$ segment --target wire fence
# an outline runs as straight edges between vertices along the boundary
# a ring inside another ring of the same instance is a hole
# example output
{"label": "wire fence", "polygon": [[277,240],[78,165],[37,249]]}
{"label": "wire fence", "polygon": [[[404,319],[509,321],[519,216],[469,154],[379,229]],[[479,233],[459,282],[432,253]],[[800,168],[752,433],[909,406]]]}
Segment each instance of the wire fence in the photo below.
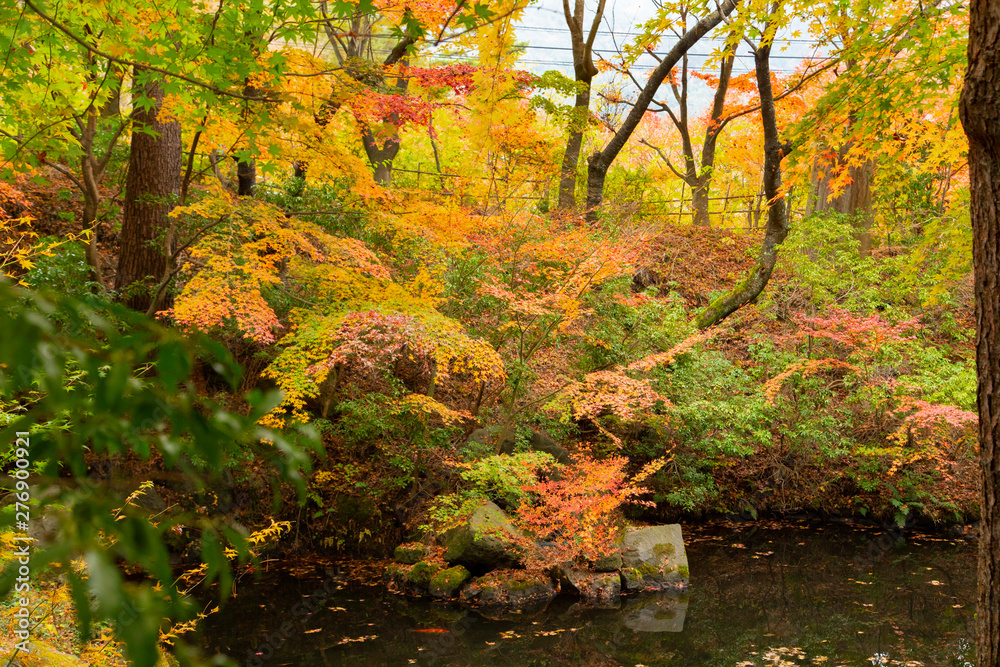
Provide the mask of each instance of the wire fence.
{"label": "wire fence", "polygon": [[[547,211],[555,206],[558,193],[558,183],[548,179],[514,179],[502,177],[475,176],[423,170],[421,164],[415,169],[393,168],[394,182],[397,187],[422,191],[446,198],[458,198],[463,205],[490,208],[503,205],[511,201],[535,202],[538,210]],[[682,188],[680,196],[675,198],[645,197],[650,193],[638,192],[634,198],[622,197],[605,199],[601,207],[611,215],[645,218],[668,218],[678,223],[694,221],[693,199]],[[708,215],[714,227],[756,230],[766,226],[767,203],[764,193],[760,191],[750,194],[708,196]],[[484,194],[470,192],[468,188],[459,187],[462,181],[491,181]],[[795,202],[791,193],[785,197],[791,216],[804,215],[805,209],[794,209]]]}

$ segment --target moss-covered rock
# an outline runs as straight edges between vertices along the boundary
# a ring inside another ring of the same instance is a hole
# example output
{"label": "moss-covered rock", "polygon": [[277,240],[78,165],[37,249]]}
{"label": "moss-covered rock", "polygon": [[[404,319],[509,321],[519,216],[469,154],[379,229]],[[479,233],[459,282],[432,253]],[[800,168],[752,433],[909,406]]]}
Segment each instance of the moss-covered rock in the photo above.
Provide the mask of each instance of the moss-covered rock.
{"label": "moss-covered rock", "polygon": [[421,590],[428,590],[431,581],[436,574],[441,569],[439,565],[425,561],[420,561],[413,565],[409,570],[407,574],[407,582],[412,586]]}
{"label": "moss-covered rock", "polygon": [[534,608],[539,606],[544,607],[558,592],[550,577],[543,572],[520,570],[497,570],[477,579],[462,591],[462,600],[469,603],[476,603],[484,607],[495,607],[514,610]]}
{"label": "moss-covered rock", "polygon": [[622,542],[622,564],[621,575],[623,586],[628,590],[652,590],[666,588],[684,588],[689,580],[688,564],[680,524],[671,524],[637,529],[626,534]]}
{"label": "moss-covered rock", "polygon": [[601,572],[605,573],[614,572],[618,572],[622,567],[623,563],[622,558],[620,553],[615,552],[597,559],[594,562],[592,568],[595,572]]}
{"label": "moss-covered rock", "polygon": [[470,572],[463,566],[455,566],[455,567],[439,570],[432,578],[429,584],[429,591],[432,596],[440,598],[449,598],[454,596],[458,590],[471,576]]}
{"label": "moss-covered rock", "polygon": [[411,543],[397,546],[394,552],[394,558],[399,563],[412,565],[424,559],[427,553],[427,549],[424,544],[416,543]]}
{"label": "moss-covered rock", "polygon": [[473,572],[484,573],[494,569],[515,567],[521,564],[525,550],[516,543],[522,536],[503,511],[495,504],[487,501],[480,505],[472,514],[467,522],[443,533],[438,539],[446,548],[443,559],[450,564],[462,565]]}
{"label": "moss-covered rock", "polygon": [[621,578],[618,572],[596,572],[565,565],[559,568],[559,577],[562,590],[577,594],[589,605],[604,608],[615,608],[621,605]]}

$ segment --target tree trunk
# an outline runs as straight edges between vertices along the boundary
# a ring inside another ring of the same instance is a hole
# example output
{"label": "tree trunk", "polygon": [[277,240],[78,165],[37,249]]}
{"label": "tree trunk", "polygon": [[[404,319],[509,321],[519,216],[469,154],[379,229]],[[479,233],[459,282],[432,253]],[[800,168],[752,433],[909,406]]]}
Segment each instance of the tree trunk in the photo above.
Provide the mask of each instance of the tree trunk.
{"label": "tree trunk", "polygon": [[256,185],[256,166],[254,160],[238,161],[237,168],[238,196],[252,196]]}
{"label": "tree trunk", "polygon": [[768,283],[776,263],[779,247],[788,234],[788,221],[785,201],[781,196],[781,162],[790,148],[780,143],[776,122],[774,100],[769,67],[770,44],[759,46],[755,53],[756,77],[761,100],[761,115],[764,138],[764,164],[763,185],[768,207],[765,236],[756,264],[747,277],[729,293],[715,300],[699,315],[696,324],[701,330],[719,322],[744,305],[756,299]]}
{"label": "tree trunk", "polygon": [[[392,185],[392,162],[398,154],[401,146],[399,132],[401,121],[399,113],[393,112],[382,119],[382,126],[386,128],[386,132],[377,136],[368,123],[359,119],[363,148],[374,170],[373,177],[376,182],[384,186]],[[401,96],[405,94],[408,88],[410,77],[402,73],[397,78],[395,86],[396,94]],[[406,57],[390,61],[392,53],[386,60],[385,66],[400,61],[404,68],[408,65]]]}
{"label": "tree trunk", "polygon": [[978,384],[979,442],[981,473],[980,497],[981,515],[978,574],[977,645],[979,667],[1000,667],[1000,283],[1000,125],[1000,4],[993,0],[972,0],[970,14],[969,62],[960,104],[961,121],[969,139],[969,162],[977,332],[976,351]]}
{"label": "tree trunk", "polygon": [[603,199],[603,189],[607,171],[642,119],[660,87],[673,68],[694,44],[718,25],[735,10],[739,0],[724,0],[719,8],[711,14],[698,21],[691,29],[687,30],[658,64],[651,74],[628,115],[618,130],[603,150],[596,152],[589,158],[587,194],[587,221],[596,221],[598,209]]}
{"label": "tree trunk", "polygon": [[558,208],[565,210],[575,209],[576,204],[575,191],[579,159],[589,111],[591,81],[589,78],[582,82],[587,88],[576,96],[574,111],[570,126],[570,132],[561,170]]}
{"label": "tree trunk", "polygon": [[163,101],[163,92],[157,82],[146,83],[144,94],[156,103],[149,111],[138,107],[132,113],[133,128],[125,190],[119,260],[115,288],[121,292],[120,298],[131,308],[145,312],[151,301],[150,289],[163,274],[169,252],[165,245],[165,232],[169,226],[167,214],[173,206],[180,187],[182,159],[181,128],[176,121],[164,123],[157,118]]}
{"label": "tree trunk", "polygon": [[[366,154],[373,168],[373,177],[376,183],[385,186],[391,185],[392,179],[392,162],[400,150],[400,143],[397,129],[384,138],[376,137],[369,124],[363,121],[359,121],[361,132],[362,143]],[[383,125],[391,125],[390,119]]]}
{"label": "tree trunk", "polygon": [[816,195],[814,211],[819,212],[828,210],[850,216],[855,229],[855,236],[859,243],[861,257],[870,256],[872,247],[871,228],[873,223],[871,183],[875,168],[875,161],[869,160],[860,165],[847,166],[850,182],[838,196],[832,197],[830,192],[831,172],[844,162],[852,144],[848,143],[839,150],[833,160],[814,167],[814,173],[822,169],[822,176],[816,173]]}
{"label": "tree trunk", "polygon": [[[237,168],[237,192],[238,196],[252,196],[256,186],[256,163],[252,158],[244,161],[238,161]],[[247,81],[245,83],[243,92],[246,97],[251,98],[257,98],[259,90]],[[249,122],[251,113],[248,101],[246,106],[243,111],[242,118],[244,122]]]}
{"label": "tree trunk", "polygon": [[697,226],[710,227],[709,198],[711,177],[707,173],[697,179],[696,183],[692,186],[692,201],[693,225]]}

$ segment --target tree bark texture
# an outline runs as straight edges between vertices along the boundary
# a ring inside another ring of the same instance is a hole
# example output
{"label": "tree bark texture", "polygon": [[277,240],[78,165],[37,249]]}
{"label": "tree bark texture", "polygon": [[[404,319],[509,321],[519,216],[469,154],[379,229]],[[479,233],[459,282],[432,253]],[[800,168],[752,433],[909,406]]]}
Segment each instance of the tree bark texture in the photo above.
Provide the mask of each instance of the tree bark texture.
{"label": "tree bark texture", "polygon": [[603,200],[603,189],[608,169],[629,139],[643,117],[661,85],[673,68],[696,42],[717,26],[736,9],[740,0],[724,0],[716,11],[697,22],[691,29],[687,30],[660,62],[651,74],[628,115],[607,145],[601,151],[597,151],[588,158],[587,212],[587,221],[596,221],[597,211]]}
{"label": "tree bark texture", "polygon": [[968,67],[960,104],[961,119],[969,141],[969,163],[977,333],[976,354],[978,384],[979,444],[981,471],[981,515],[978,574],[977,643],[978,667],[1000,667],[1000,4],[994,0],[972,0],[970,12],[970,36],[968,50]]}
{"label": "tree bark texture", "polygon": [[581,92],[576,96],[573,117],[570,124],[570,130],[561,170],[558,205],[558,209],[569,210],[575,208],[576,204],[575,192],[578,166],[589,109],[591,86],[591,79],[580,82],[586,85],[586,90]]}
{"label": "tree bark texture", "polygon": [[873,223],[871,183],[874,175],[875,161],[869,160],[859,165],[854,164],[847,166],[850,182],[838,196],[831,196],[831,175],[846,159],[852,144],[848,143],[829,159],[817,161],[813,171],[815,195],[813,211],[820,212],[827,210],[851,216],[855,229],[855,235],[859,243],[861,256],[866,257],[870,255],[872,247],[871,228]]}
{"label": "tree bark texture", "polygon": [[144,312],[148,308],[151,298],[150,289],[164,272],[169,251],[166,247],[165,233],[169,226],[167,214],[173,206],[180,189],[182,161],[181,128],[176,121],[166,123],[159,121],[158,114],[163,102],[163,91],[156,82],[146,84],[145,95],[155,102],[155,106],[147,110],[137,107],[132,114],[133,128],[125,190],[119,260],[115,288],[123,293],[122,300],[131,308]]}
{"label": "tree bark texture", "polygon": [[[256,162],[252,159],[237,162],[237,192],[238,196],[252,196],[256,186]],[[256,98],[260,91],[247,81],[244,86],[244,95],[250,98]],[[242,114],[243,121],[248,123],[251,114],[248,102]]]}
{"label": "tree bark texture", "polygon": [[[392,163],[400,149],[400,142],[399,129],[401,123],[399,113],[393,112],[382,119],[382,125],[385,129],[376,133],[368,123],[359,119],[363,147],[374,171],[373,176],[375,181],[384,186],[392,185]],[[395,86],[396,94],[403,95],[408,88],[409,77],[404,75],[397,78]],[[403,64],[407,63],[404,58]]]}
{"label": "tree bark texture", "polygon": [[776,121],[774,99],[769,70],[770,44],[762,44],[755,52],[756,77],[761,101],[761,114],[764,139],[764,171],[763,178],[764,194],[768,205],[765,235],[757,261],[747,277],[729,293],[713,301],[699,316],[696,323],[699,328],[704,329],[719,322],[746,304],[756,299],[767,285],[776,263],[779,247],[788,234],[788,220],[786,203],[780,192],[782,181],[781,163],[789,148],[780,142]]}
{"label": "tree bark texture", "polygon": [[599,73],[593,61],[593,46],[606,4],[606,0],[599,0],[592,19],[589,31],[585,38],[583,29],[585,8],[585,0],[576,0],[571,10],[570,0],[563,0],[564,17],[571,36],[575,79],[581,87],[575,99],[573,115],[569,124],[569,134],[561,170],[559,189],[558,208],[562,210],[575,209],[576,203],[575,191],[577,171],[584,133],[589,115],[589,110],[592,79]]}

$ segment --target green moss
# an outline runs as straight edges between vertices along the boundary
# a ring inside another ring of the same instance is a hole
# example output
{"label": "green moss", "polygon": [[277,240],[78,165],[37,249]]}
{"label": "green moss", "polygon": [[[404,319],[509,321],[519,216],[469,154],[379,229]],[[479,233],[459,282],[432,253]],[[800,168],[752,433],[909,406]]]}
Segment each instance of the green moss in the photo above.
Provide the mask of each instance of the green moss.
{"label": "green moss", "polygon": [[678,566],[678,572],[683,579],[689,579],[689,568],[686,566]]}
{"label": "green moss", "polygon": [[414,564],[420,561],[426,554],[426,546],[415,543],[397,546],[394,552],[395,560],[400,563],[407,564]]}
{"label": "green moss", "polygon": [[539,581],[535,579],[526,579],[512,578],[504,582],[507,589],[512,592],[521,591],[536,587],[539,583]]}
{"label": "green moss", "polygon": [[411,568],[408,574],[407,578],[410,583],[417,586],[425,587],[429,585],[432,579],[439,570],[440,566],[436,564],[429,563],[426,561],[420,561]]}
{"label": "green moss", "polygon": [[656,567],[648,563],[641,563],[638,569],[641,577],[655,577],[660,575],[660,570]]}
{"label": "green moss", "polygon": [[673,556],[676,550],[672,543],[668,543],[664,544],[657,544],[654,548],[654,554],[658,559],[662,559],[665,557]]}
{"label": "green moss", "polygon": [[471,575],[465,567],[461,566],[456,566],[451,568],[439,570],[433,577],[430,582],[430,589],[432,594],[443,597],[451,597]]}

